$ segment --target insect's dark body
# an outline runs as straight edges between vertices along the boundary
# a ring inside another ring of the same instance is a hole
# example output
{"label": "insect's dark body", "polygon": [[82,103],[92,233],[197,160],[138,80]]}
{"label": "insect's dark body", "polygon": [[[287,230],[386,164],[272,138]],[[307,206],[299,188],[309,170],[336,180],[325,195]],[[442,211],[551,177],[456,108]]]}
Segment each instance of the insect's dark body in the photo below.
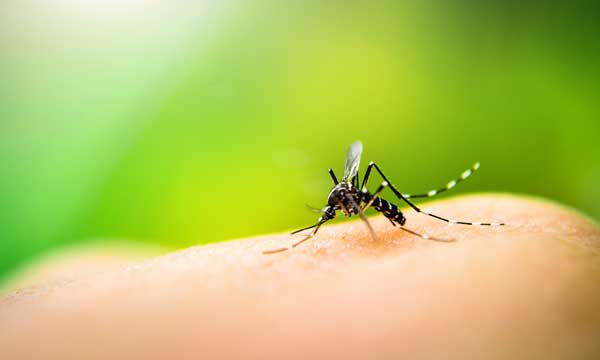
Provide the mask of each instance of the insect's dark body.
{"label": "insect's dark body", "polygon": [[[313,228],[312,232],[303,239],[292,245],[294,247],[314,236],[322,224],[334,218],[337,211],[341,211],[347,216],[359,215],[369,229],[373,238],[377,237],[364,212],[371,207],[385,216],[395,226],[411,234],[428,240],[443,241],[454,241],[450,239],[441,239],[418,233],[405,227],[406,218],[396,205],[378,196],[384,189],[389,188],[399,200],[404,202],[417,212],[445,222],[451,224],[486,226],[496,226],[505,225],[501,223],[493,223],[471,222],[453,220],[434,214],[423,211],[407,199],[414,198],[425,198],[434,196],[440,193],[451,189],[458,183],[466,179],[480,167],[478,162],[471,168],[463,172],[460,177],[447,183],[445,187],[417,195],[401,194],[395,186],[391,184],[379,167],[373,162],[369,163],[361,183],[359,180],[358,171],[362,149],[362,144],[357,141],[350,145],[345,162],[343,178],[339,182],[332,169],[328,170],[334,185],[328,196],[327,206],[320,210],[322,214],[316,224],[297,230],[293,234]],[[366,187],[373,169],[384,179],[376,191],[370,193]],[[263,252],[268,254],[288,250],[288,248],[282,248]]]}
{"label": "insect's dark body", "polygon": [[[406,219],[403,214],[396,205],[382,198],[378,197],[374,199],[372,207],[373,206],[376,211],[379,211],[395,225],[403,225],[406,223]],[[370,199],[367,199],[366,202],[370,201]],[[365,194],[370,197],[370,194]]]}
{"label": "insect's dark body", "polygon": [[340,210],[344,211],[347,215],[358,214],[355,204],[360,204],[360,194],[354,186],[349,182],[343,182],[335,185],[329,194],[328,199],[328,204],[324,210],[324,215],[328,217],[332,214],[335,218],[335,211]]}
{"label": "insect's dark body", "polygon": [[350,182],[342,182],[334,186],[329,195],[328,200],[328,204],[323,211],[324,217],[328,220],[334,218],[337,210],[340,210],[348,216],[359,215],[360,209],[370,202],[372,207],[377,211],[380,212],[395,225],[405,225],[406,219],[403,214],[396,205],[378,196],[374,197],[369,191],[360,191]]}

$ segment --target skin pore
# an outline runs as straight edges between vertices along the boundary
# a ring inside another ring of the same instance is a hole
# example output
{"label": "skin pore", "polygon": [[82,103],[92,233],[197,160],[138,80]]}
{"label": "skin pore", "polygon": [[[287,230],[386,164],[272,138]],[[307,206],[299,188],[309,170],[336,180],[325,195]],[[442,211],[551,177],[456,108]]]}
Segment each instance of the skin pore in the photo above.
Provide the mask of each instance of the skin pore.
{"label": "skin pore", "polygon": [[572,210],[541,200],[508,195],[475,195],[421,204],[428,211],[462,220],[506,222],[507,226],[490,228],[450,225],[406,209],[407,228],[436,237],[457,239],[452,243],[425,241],[393,227],[382,215],[369,218],[379,240],[373,242],[364,224],[358,221],[324,225],[315,237],[293,250],[265,256],[261,251],[291,245],[300,235],[279,234],[194,247],[144,261],[137,261],[92,275],[88,274],[12,293],[0,298],[0,358],[90,359],[219,358],[301,359],[308,358],[446,359],[563,358],[600,358],[600,228],[590,220]]}

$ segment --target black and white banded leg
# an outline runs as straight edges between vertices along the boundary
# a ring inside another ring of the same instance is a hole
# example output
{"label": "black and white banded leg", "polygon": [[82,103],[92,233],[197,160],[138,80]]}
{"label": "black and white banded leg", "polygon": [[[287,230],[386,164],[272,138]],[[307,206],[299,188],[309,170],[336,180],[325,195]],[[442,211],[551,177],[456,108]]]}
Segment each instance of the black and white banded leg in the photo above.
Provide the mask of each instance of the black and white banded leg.
{"label": "black and white banded leg", "polygon": [[478,226],[502,226],[506,224],[502,223],[480,222],[471,222],[456,220],[448,219],[435,214],[429,213],[422,210],[414,204],[405,198],[387,178],[378,166],[374,162],[370,162],[367,168],[363,181],[361,188],[364,188],[369,178],[371,172],[374,167],[380,175],[388,184],[389,188],[393,191],[396,196],[410,206],[414,210],[419,213],[421,213],[437,219],[451,224],[456,224]]}
{"label": "black and white banded leg", "polygon": [[[377,201],[379,207],[375,208],[381,212],[389,219],[393,226],[397,226],[404,231],[421,238],[427,240],[443,242],[454,242],[456,239],[449,239],[439,238],[424,234],[419,233],[404,226],[405,219],[400,212],[400,210],[394,205],[379,197],[379,195],[383,189],[389,185],[388,181],[384,181],[372,195],[370,200],[365,205],[363,208],[364,211]],[[363,188],[363,194],[367,194],[366,188]],[[403,220],[399,221],[395,221],[399,216]]]}
{"label": "black and white banded leg", "polygon": [[[387,181],[383,181],[382,183],[377,189],[371,196],[371,199],[363,206],[362,210],[365,211],[370,207],[377,198],[380,193],[389,185]],[[363,196],[365,196],[369,193],[366,187],[363,187],[362,190]]]}
{"label": "black and white banded leg", "polygon": [[436,195],[451,189],[455,187],[459,183],[465,180],[469,177],[476,171],[481,167],[479,161],[470,168],[466,170],[461,174],[459,178],[451,180],[447,183],[445,187],[437,189],[430,190],[429,192],[422,194],[403,194],[404,198],[406,199],[419,198],[423,198],[432,197]]}
{"label": "black and white banded leg", "polygon": [[413,235],[421,238],[427,240],[442,242],[454,242],[457,240],[453,239],[446,239],[434,237],[430,236],[426,234],[421,234],[409,229],[404,226],[399,226],[399,228]]}

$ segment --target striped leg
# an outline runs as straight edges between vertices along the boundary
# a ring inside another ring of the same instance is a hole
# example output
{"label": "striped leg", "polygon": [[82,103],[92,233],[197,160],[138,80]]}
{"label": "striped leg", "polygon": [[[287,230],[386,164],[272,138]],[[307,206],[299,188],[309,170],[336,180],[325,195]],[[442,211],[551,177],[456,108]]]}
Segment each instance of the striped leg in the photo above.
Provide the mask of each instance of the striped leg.
{"label": "striped leg", "polygon": [[[386,187],[389,185],[387,181],[383,181],[382,183],[375,192],[371,195],[371,199],[370,199],[361,210],[365,211],[370,207],[381,192]],[[366,187],[363,187],[362,190],[363,196],[367,194],[368,192]]]}
{"label": "striped leg", "polygon": [[329,174],[333,181],[336,186],[338,184],[338,180],[333,171],[330,167],[328,170]]}
{"label": "striped leg", "polygon": [[[420,234],[403,226],[406,220],[398,208],[393,204],[379,197],[379,193],[388,185],[387,181],[384,181],[374,194],[367,204],[363,209],[365,209],[372,204],[376,203],[375,209],[382,213],[385,217],[389,219],[393,226],[399,225],[402,230],[426,240],[445,242],[454,242],[454,239],[446,239],[434,237],[424,234]],[[363,189],[363,191],[367,189]]]}
{"label": "striped leg", "polygon": [[452,180],[447,183],[445,187],[439,189],[435,189],[428,192],[428,193],[412,195],[413,194],[403,194],[404,198],[408,199],[413,198],[422,198],[431,197],[451,189],[457,185],[460,182],[467,179],[469,177],[477,170],[478,170],[480,166],[480,162],[476,162],[471,168],[466,170],[461,174],[459,178]]}
{"label": "striped leg", "polygon": [[457,240],[453,239],[445,239],[433,237],[425,234],[421,234],[407,228],[403,226],[400,226],[400,230],[401,229],[411,234],[421,238],[427,240],[442,242],[454,242]]}
{"label": "striped leg", "polygon": [[411,202],[405,198],[387,178],[380,169],[374,162],[371,162],[368,167],[366,171],[365,176],[363,179],[363,187],[365,186],[370,175],[372,169],[375,168],[380,175],[388,184],[388,185],[397,197],[406,203],[417,212],[421,213],[445,222],[453,224],[469,225],[484,226],[502,226],[506,224],[502,223],[473,222],[454,220],[448,219],[434,214],[423,211]]}

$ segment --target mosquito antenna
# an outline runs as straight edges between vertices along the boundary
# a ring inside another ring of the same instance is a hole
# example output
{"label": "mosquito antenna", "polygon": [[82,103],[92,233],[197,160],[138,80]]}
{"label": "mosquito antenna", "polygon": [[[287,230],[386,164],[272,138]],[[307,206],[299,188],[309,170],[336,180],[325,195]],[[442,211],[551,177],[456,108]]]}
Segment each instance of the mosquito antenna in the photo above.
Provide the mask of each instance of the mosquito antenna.
{"label": "mosquito antenna", "polygon": [[308,204],[305,204],[306,208],[311,211],[315,213],[321,213],[325,212],[323,210],[312,206]]}

